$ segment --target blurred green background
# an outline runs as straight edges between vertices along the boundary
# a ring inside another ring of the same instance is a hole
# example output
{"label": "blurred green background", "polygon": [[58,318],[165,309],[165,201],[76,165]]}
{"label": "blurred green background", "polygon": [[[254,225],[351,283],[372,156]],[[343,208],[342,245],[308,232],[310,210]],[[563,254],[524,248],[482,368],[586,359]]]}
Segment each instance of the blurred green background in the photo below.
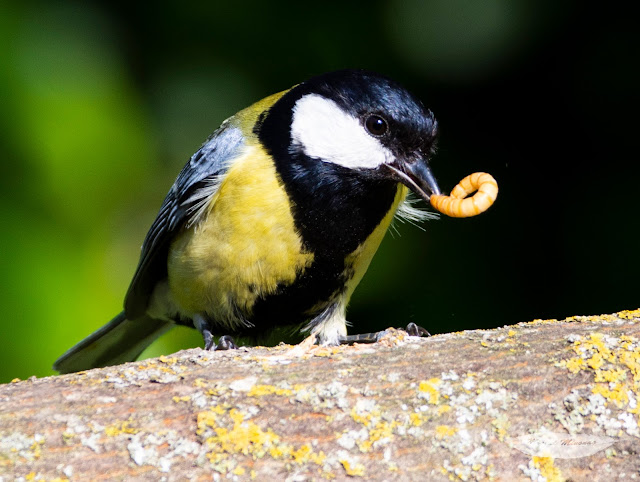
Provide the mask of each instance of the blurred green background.
{"label": "blurred green background", "polygon": [[[441,125],[440,150],[432,165],[443,189],[449,191],[463,176],[476,171],[492,172],[501,188],[497,204],[485,215],[466,220],[443,219],[426,224],[425,231],[399,224],[400,236],[388,236],[349,308],[354,333],[415,321],[434,333],[497,326],[538,318],[611,312],[638,307],[639,238],[637,188],[640,171],[637,142],[639,67],[636,17],[616,3],[491,0],[481,1],[421,0],[286,2],[276,0],[239,2],[0,2],[0,309],[0,381],[52,374],[51,364],[63,351],[113,317],[119,310],[137,262],[140,246],[165,194],[184,163],[221,121],[254,101],[321,72],[360,66],[387,74],[409,87],[433,110]],[[168,333],[145,354],[155,355],[202,344],[197,332],[181,328]]]}

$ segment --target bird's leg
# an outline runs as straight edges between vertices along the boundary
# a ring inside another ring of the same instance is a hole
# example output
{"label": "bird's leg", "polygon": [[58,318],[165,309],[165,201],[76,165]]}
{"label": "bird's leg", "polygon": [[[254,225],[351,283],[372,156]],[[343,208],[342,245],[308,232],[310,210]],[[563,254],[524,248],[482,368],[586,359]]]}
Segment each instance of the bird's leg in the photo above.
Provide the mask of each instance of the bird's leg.
{"label": "bird's leg", "polygon": [[213,334],[207,329],[206,329],[201,332],[204,340],[204,349],[208,351],[212,350],[213,343],[214,341]]}
{"label": "bird's leg", "polygon": [[[388,330],[379,331],[379,332],[348,335],[340,337],[339,342],[341,344],[366,343],[374,343],[379,341],[384,335],[388,333]],[[424,328],[419,326],[412,322],[407,325],[405,330],[409,336],[431,336],[429,332]]]}
{"label": "bird's leg", "polygon": [[214,345],[214,340],[211,323],[208,319],[201,315],[194,315],[193,321],[195,328],[202,334],[204,342],[204,349],[208,351],[226,350],[238,348],[231,336],[227,335],[221,336],[217,345]]}

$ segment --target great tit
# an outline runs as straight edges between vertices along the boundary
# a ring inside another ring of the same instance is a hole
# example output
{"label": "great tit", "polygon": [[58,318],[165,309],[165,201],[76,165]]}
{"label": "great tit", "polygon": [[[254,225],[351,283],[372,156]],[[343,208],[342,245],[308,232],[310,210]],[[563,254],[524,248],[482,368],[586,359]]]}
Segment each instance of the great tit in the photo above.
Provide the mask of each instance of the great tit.
{"label": "great tit", "polygon": [[295,326],[314,335],[320,344],[337,344],[347,338],[345,311],[352,293],[364,275],[395,214],[416,219],[430,215],[414,208],[405,200],[409,189],[426,201],[440,190],[428,164],[435,149],[438,125],[431,111],[397,82],[376,73],[360,70],[344,70],[321,75],[257,102],[224,121],[182,169],[166,197],[144,241],[140,261],[125,298],[123,313],[60,356],[53,367],[62,374],[135,360],[148,345],[175,324],[194,326],[203,336],[206,350],[214,348],[213,334],[259,337],[280,326]]}

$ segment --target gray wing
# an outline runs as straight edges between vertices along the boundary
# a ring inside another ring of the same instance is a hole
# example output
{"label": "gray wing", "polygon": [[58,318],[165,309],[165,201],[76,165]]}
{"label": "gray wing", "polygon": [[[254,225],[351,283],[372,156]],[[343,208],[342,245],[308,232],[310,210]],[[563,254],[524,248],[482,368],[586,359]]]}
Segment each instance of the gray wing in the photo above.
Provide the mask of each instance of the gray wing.
{"label": "gray wing", "polygon": [[181,228],[196,221],[217,189],[232,160],[237,156],[244,143],[244,137],[240,129],[226,122],[211,135],[203,145],[191,158],[181,171],[162,204],[160,211],[152,225],[143,243],[140,261],[125,298],[125,314],[128,319],[134,320],[144,315],[156,283],[167,277],[167,258],[170,242]]}

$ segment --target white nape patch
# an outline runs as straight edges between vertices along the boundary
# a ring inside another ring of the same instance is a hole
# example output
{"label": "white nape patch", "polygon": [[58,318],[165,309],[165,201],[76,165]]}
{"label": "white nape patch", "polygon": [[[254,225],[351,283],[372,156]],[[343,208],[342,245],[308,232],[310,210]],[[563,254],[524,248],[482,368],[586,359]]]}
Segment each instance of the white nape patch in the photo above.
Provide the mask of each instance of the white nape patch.
{"label": "white nape patch", "polygon": [[353,169],[360,168],[375,168],[384,163],[388,163],[394,160],[392,153],[380,143],[378,139],[367,133],[359,119],[346,112],[331,100],[316,94],[308,94],[297,101],[293,109],[293,117],[291,129],[293,143],[299,145],[307,156]]}

